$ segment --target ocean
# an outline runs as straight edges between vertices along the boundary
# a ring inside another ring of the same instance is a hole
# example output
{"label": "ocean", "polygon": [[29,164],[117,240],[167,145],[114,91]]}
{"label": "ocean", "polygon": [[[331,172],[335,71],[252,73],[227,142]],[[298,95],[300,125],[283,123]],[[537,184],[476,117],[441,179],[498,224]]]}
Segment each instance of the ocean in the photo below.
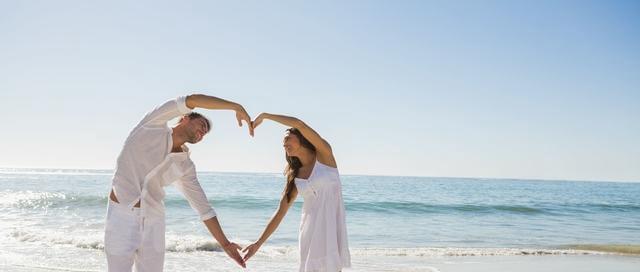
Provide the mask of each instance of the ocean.
{"label": "ocean", "polygon": [[[640,242],[640,183],[417,177],[367,176],[342,175],[343,192],[347,213],[348,233],[354,271],[437,271],[432,262],[433,258],[463,256],[572,255],[623,253],[637,253]],[[106,266],[103,250],[104,220],[112,171],[105,170],[17,169],[0,169],[0,271],[104,271]],[[256,239],[277,207],[284,183],[283,174],[200,172],[200,182],[217,212],[224,231],[231,240],[245,245]],[[165,271],[242,271],[225,256],[183,197],[172,187],[168,187],[166,201],[167,219]],[[303,199],[299,198],[277,230],[257,255],[248,262],[246,271],[297,271],[297,237]]]}

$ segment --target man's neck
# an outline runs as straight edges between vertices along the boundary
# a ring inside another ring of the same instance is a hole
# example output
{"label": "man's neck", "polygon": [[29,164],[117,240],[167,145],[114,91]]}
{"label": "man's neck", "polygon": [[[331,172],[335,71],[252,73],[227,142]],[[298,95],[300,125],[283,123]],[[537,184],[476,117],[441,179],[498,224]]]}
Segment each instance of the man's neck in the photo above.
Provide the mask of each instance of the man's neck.
{"label": "man's neck", "polygon": [[172,130],[172,148],[171,152],[183,152],[182,146],[186,141],[183,139],[185,138],[181,136],[180,130],[175,127]]}

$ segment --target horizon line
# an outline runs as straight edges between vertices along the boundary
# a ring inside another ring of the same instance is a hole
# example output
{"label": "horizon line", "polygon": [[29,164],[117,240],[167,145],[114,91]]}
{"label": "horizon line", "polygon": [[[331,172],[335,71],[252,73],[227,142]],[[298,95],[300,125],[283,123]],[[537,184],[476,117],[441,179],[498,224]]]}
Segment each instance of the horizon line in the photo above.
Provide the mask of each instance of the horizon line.
{"label": "horizon line", "polygon": [[[437,178],[460,179],[471,179],[502,180],[525,181],[545,181],[568,182],[598,182],[621,183],[640,183],[640,180],[599,180],[591,179],[593,180],[568,179],[546,178],[526,178],[504,177],[485,177],[463,176],[437,176],[415,175],[401,175],[403,176],[384,174],[355,174],[351,173],[343,174],[341,173],[342,176],[388,177],[413,178]],[[92,171],[113,171],[116,169],[96,168],[62,168],[40,167],[10,167],[0,166],[0,171],[9,169],[22,170],[28,169],[31,170],[69,170]],[[205,173],[239,174],[281,174],[283,173],[271,172],[254,172],[248,171],[244,172],[240,171],[208,170],[200,170],[196,172]]]}

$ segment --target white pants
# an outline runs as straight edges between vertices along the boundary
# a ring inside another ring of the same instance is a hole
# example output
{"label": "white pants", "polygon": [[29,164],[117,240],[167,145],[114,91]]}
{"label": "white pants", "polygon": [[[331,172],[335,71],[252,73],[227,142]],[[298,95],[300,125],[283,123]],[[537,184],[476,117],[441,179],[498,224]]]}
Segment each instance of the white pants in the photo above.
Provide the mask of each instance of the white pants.
{"label": "white pants", "polygon": [[163,271],[165,244],[165,225],[164,218],[150,220],[141,216],[139,208],[129,208],[125,205],[114,202],[110,198],[107,213],[104,242],[109,272],[130,272],[135,264],[135,271],[142,272],[156,272]]}

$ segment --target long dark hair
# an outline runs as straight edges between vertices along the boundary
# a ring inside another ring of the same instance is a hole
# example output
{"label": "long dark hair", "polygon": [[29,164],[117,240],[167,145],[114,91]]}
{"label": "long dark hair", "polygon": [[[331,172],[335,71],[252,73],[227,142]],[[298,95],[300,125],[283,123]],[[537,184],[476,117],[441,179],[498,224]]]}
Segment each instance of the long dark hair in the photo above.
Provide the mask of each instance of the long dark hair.
{"label": "long dark hair", "polygon": [[[299,158],[294,156],[288,156],[285,150],[285,156],[287,163],[284,173],[286,177],[286,183],[284,193],[288,202],[292,201],[291,200],[291,196],[293,189],[295,186],[294,182],[299,172],[299,169],[303,166]],[[312,150],[315,154],[316,149],[302,134],[298,129],[294,128],[290,128],[285,131],[297,136],[299,140],[302,147]]]}

